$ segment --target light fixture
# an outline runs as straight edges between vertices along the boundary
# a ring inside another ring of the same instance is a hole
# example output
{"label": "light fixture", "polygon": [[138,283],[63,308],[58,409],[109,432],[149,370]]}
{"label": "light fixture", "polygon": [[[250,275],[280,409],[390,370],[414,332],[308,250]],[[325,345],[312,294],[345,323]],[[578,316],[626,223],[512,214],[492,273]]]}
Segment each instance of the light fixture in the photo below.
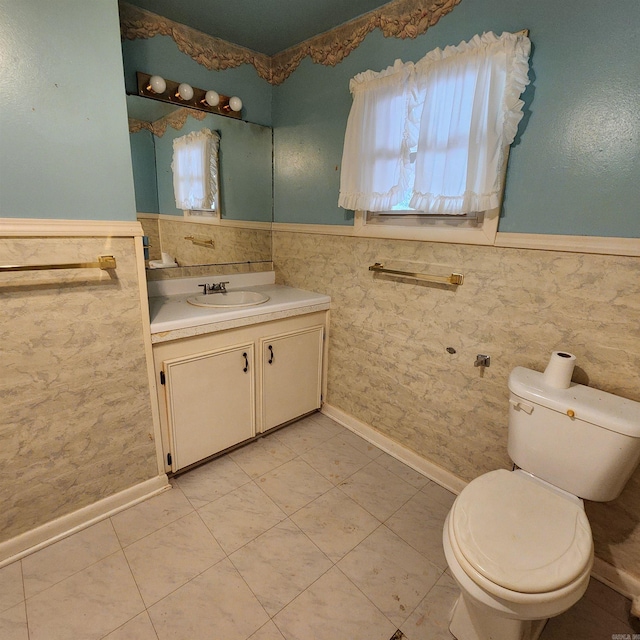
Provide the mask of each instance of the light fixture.
{"label": "light fixture", "polygon": [[149,83],[147,89],[157,94],[163,94],[166,90],[166,82],[160,75],[154,75],[149,78]]}
{"label": "light fixture", "polygon": [[192,87],[187,83],[181,83],[178,87],[175,97],[176,97],[184,101],[188,101],[192,99],[194,95],[194,91]]}
{"label": "light fixture", "polygon": [[242,100],[236,96],[231,97],[220,94],[213,90],[206,91],[192,86],[187,83],[179,83],[165,79],[158,75],[153,75],[137,72],[138,95],[180,106],[240,119],[243,105]]}

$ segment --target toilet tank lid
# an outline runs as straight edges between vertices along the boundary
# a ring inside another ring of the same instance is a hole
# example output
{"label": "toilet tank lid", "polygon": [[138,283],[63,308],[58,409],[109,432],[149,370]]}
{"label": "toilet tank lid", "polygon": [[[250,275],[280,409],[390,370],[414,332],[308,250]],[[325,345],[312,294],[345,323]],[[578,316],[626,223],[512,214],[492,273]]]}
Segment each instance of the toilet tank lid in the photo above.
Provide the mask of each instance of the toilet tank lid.
{"label": "toilet tank lid", "polygon": [[545,384],[542,373],[522,367],[515,367],[509,376],[508,387],[513,394],[529,401],[563,413],[572,410],[575,414],[575,418],[590,423],[608,430],[640,439],[640,402],[627,399],[588,386],[572,383],[568,389],[553,388]]}

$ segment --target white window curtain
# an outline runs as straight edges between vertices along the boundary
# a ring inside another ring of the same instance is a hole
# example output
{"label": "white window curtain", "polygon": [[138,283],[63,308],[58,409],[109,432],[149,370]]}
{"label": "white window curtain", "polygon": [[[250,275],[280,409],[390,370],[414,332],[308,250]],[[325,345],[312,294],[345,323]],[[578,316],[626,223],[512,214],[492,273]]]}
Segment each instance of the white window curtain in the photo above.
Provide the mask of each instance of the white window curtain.
{"label": "white window curtain", "polygon": [[[396,62],[394,66],[378,74],[368,71],[355,77],[350,84],[353,102],[345,136],[339,205],[345,208],[374,211],[389,211],[409,194],[411,208],[428,214],[459,215],[492,209],[499,206],[503,175],[504,153],[515,137],[524,106],[519,97],[528,82],[528,60],[531,42],[523,35],[486,33],[458,46],[433,50],[416,64]],[[380,88],[384,79],[388,79],[385,94]],[[393,111],[387,103],[397,105]]]}
{"label": "white window curtain", "polygon": [[200,131],[193,132],[173,140],[173,158],[172,165],[174,191],[177,209],[185,210],[215,210],[217,201],[218,183],[218,154],[220,135],[216,132],[205,128]]}

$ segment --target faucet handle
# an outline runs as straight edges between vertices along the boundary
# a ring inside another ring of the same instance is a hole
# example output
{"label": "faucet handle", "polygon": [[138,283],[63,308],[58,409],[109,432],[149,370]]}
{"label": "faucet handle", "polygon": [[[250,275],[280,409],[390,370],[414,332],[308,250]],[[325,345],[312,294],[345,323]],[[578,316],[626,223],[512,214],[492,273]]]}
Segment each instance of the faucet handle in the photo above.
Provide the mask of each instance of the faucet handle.
{"label": "faucet handle", "polygon": [[224,291],[226,291],[226,284],[229,284],[229,281],[226,281],[218,283],[219,290]]}
{"label": "faucet handle", "polygon": [[208,290],[209,285],[205,284],[199,284],[196,286],[203,287],[203,295],[206,295]]}

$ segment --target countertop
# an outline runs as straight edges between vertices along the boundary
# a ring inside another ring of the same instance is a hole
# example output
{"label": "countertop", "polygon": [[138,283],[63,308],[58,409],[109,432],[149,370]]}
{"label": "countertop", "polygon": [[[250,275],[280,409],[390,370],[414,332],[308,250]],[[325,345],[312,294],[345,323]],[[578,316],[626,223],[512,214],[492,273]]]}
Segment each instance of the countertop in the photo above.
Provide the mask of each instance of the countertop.
{"label": "countertop", "polygon": [[329,309],[331,300],[329,296],[281,285],[271,284],[261,284],[252,286],[227,287],[229,291],[237,289],[260,292],[269,296],[269,301],[255,306],[230,308],[211,308],[195,306],[187,302],[187,298],[199,295],[201,290],[196,289],[189,292],[149,297],[152,343],[156,343],[253,324]]}

